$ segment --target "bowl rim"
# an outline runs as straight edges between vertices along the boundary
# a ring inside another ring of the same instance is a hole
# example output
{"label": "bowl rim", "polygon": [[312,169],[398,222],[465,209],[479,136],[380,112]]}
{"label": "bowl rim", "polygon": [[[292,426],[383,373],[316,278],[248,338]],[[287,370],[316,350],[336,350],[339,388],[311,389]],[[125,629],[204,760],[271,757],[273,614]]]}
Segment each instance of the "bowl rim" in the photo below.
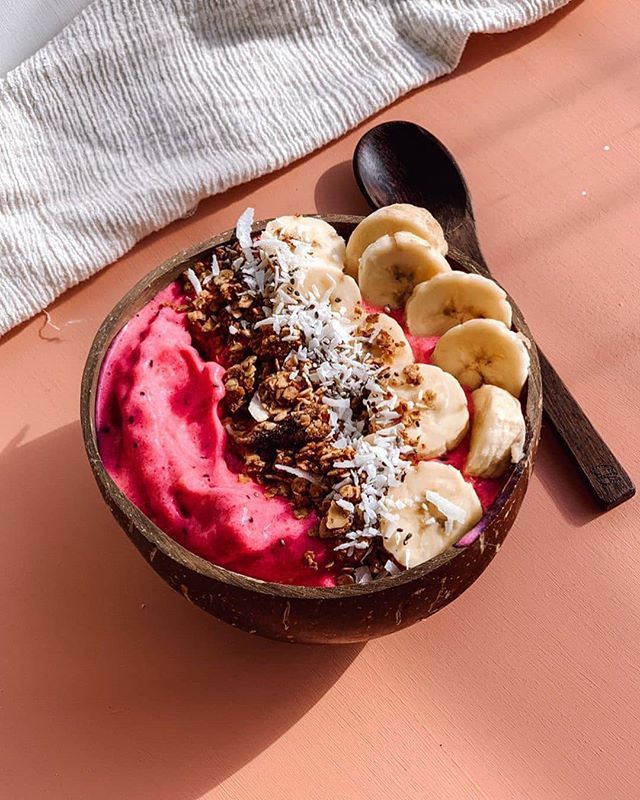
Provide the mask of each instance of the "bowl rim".
{"label": "bowl rim", "polygon": [[[529,339],[530,371],[526,386],[525,411],[526,435],[523,457],[512,469],[504,485],[482,519],[463,538],[474,537],[465,547],[454,543],[436,557],[392,576],[386,576],[366,584],[350,584],[333,587],[314,587],[275,583],[240,574],[215,564],[185,548],[157,526],[125,495],[108,473],[99,454],[95,413],[98,382],[105,356],[113,340],[137,311],[178,276],[192,262],[215,247],[224,245],[235,239],[235,229],[232,228],[177,253],[139,279],[115,305],[100,324],[89,350],[83,371],[80,396],[80,419],[85,448],[94,477],[108,505],[115,506],[128,521],[129,530],[137,529],[151,545],[182,567],[227,585],[270,596],[316,600],[335,600],[372,594],[419,580],[460,556],[482,536],[485,529],[497,518],[525,472],[533,462],[541,425],[542,393],[540,370],[536,347],[522,315],[512,298],[508,296],[514,312],[514,327]],[[336,226],[356,226],[364,216],[337,214],[307,214]],[[450,248],[448,258],[465,271],[483,274],[476,262],[465,254]],[[255,221],[252,226],[252,233],[261,231],[272,218]]]}

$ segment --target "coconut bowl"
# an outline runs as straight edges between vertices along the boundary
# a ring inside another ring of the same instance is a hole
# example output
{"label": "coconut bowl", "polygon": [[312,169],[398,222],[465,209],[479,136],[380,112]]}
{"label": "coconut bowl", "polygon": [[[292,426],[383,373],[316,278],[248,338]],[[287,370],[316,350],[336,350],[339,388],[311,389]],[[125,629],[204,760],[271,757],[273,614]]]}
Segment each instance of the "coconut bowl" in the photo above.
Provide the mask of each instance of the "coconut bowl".
{"label": "coconut bowl", "polygon": [[[85,447],[96,482],[114,517],[149,564],[168,584],[188,600],[219,619],[246,632],[284,641],[306,643],[343,643],[364,641],[396,631],[425,619],[454,600],[476,580],[498,552],[521,507],[535,459],[541,426],[542,396],[540,370],[535,345],[531,349],[531,371],[523,398],[527,431],[523,459],[513,467],[499,496],[477,526],[457,543],[432,560],[394,576],[385,577],[368,584],[323,588],[283,585],[250,578],[215,565],[185,549],[156,526],[121,491],[104,468],[98,449],[95,418],[97,388],[103,360],[112,340],[133,315],[193,262],[234,239],[234,231],[227,231],[169,259],[136,284],[110,312],[98,330],[87,359],[81,387],[81,420]],[[362,217],[330,215],[321,217],[334,226],[346,240]],[[454,268],[477,272],[474,263],[464,253],[450,252],[448,257]],[[528,326],[514,304],[514,327],[533,342]],[[253,231],[259,231],[267,224],[266,220],[254,224]]]}

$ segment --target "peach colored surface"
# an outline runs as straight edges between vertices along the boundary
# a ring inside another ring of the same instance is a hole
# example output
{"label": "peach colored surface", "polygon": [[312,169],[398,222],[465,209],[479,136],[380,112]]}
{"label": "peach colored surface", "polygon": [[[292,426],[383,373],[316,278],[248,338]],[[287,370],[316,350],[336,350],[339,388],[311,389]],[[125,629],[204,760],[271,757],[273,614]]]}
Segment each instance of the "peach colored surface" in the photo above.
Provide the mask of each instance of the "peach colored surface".
{"label": "peach colored surface", "polygon": [[[364,212],[347,160],[366,126],[289,169],[203,203],[196,215],[146,240],[124,259],[61,299],[51,310],[53,321],[82,320],[58,333],[36,319],[5,338],[1,345],[0,494],[2,558],[0,596],[0,797],[12,800],[192,800],[417,799],[448,800],[636,800],[640,794],[640,505],[637,500],[598,517],[551,432],[545,431],[530,491],[507,543],[486,574],[460,600],[423,624],[363,647],[292,647],[252,638],[221,625],[174,594],[143,562],[103,506],[85,461],[77,418],[80,373],[92,336],[106,312],[141,275],[174,252],[230,225],[249,202],[260,216],[296,211]],[[639,165],[640,139],[638,9],[633,0],[590,0],[520,33],[473,39],[455,76],[418,91],[377,118],[406,118],[425,124],[448,144],[464,166],[474,193],[486,258],[519,302],[546,352],[636,480],[640,479],[640,367]]]}

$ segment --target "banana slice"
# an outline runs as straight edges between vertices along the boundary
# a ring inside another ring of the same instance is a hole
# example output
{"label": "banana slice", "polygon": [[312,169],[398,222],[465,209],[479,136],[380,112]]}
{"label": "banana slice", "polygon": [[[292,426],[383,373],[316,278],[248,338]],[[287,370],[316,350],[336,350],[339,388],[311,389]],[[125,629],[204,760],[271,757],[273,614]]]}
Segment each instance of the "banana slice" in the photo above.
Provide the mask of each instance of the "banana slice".
{"label": "banana slice", "polygon": [[416,285],[441,273],[448,273],[451,269],[445,257],[425,240],[414,234],[403,230],[396,233],[384,235],[367,246],[359,260],[358,281],[363,297],[371,304],[382,307],[398,308],[403,306]]}
{"label": "banana slice", "polygon": [[401,231],[408,231],[425,240],[444,256],[449,250],[441,226],[433,216],[425,209],[408,204],[394,204],[378,209],[359,223],[349,238],[346,250],[346,262],[345,271],[357,280],[358,274],[359,260],[366,248],[377,239],[387,234],[392,234]]}
{"label": "banana slice", "polygon": [[423,364],[412,364],[394,375],[389,382],[389,387],[402,402],[405,441],[413,447],[420,458],[431,458],[439,456],[458,445],[467,432],[469,423],[468,405],[464,391],[458,382],[453,376],[436,366]]}
{"label": "banana slice", "polygon": [[[437,276],[423,283],[418,283],[406,304],[407,323],[410,333],[416,336],[439,336],[454,326],[475,318],[488,318],[498,320],[510,329],[512,320],[512,310],[505,293],[495,282],[483,276],[456,271],[452,271]],[[366,297],[367,293],[361,281],[362,294]]]}
{"label": "banana slice", "polygon": [[517,334],[511,331],[502,323],[492,319],[473,319],[449,329],[439,340],[432,354],[432,362],[457,378],[463,386],[474,390],[484,383],[496,385],[518,397],[527,378],[530,361],[527,349]]}
{"label": "banana slice", "polygon": [[311,254],[323,258],[342,271],[344,265],[346,249],[344,241],[330,224],[323,220],[313,217],[296,215],[278,217],[268,223],[263,234],[265,238],[275,238],[287,242],[293,251],[297,243],[301,242],[309,246]]}
{"label": "banana slice", "polygon": [[413,352],[399,323],[387,314],[381,313],[367,314],[359,325],[357,334],[365,339],[365,348],[371,355],[376,363],[396,369],[401,369],[405,366],[414,362]]}
{"label": "banana slice", "polygon": [[526,431],[525,423],[520,404],[512,395],[497,386],[485,385],[473,392],[474,414],[471,436],[470,448],[465,468],[466,473],[477,477],[488,478],[498,477],[504,473],[510,462],[516,463],[522,458]]}
{"label": "banana slice", "polygon": [[334,310],[344,309],[345,313],[352,314],[361,299],[360,290],[355,280],[330,263],[322,261],[318,258],[311,258],[304,269],[297,270],[295,288],[305,297],[319,300],[329,292],[328,301]]}
{"label": "banana slice", "polygon": [[407,569],[428,561],[438,555],[472,528],[482,517],[482,507],[474,489],[453,466],[436,461],[423,461],[408,469],[404,480],[400,485],[390,489],[385,502],[387,518],[383,517],[380,526],[384,547]]}

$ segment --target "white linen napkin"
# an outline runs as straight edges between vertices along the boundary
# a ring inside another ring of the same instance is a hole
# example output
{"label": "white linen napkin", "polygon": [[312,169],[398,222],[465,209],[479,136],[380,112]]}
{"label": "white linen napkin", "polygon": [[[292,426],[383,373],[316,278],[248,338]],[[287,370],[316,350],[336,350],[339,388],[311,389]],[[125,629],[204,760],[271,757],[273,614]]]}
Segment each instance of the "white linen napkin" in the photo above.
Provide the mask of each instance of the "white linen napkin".
{"label": "white linen napkin", "polygon": [[471,32],[501,32],[528,24],[566,4],[565,0],[209,0],[97,0],[48,44],[0,81],[0,335],[44,308],[58,295],[124,254],[141,238],[185,214],[203,198],[286,165],[339,136],[408,91],[453,70]]}

